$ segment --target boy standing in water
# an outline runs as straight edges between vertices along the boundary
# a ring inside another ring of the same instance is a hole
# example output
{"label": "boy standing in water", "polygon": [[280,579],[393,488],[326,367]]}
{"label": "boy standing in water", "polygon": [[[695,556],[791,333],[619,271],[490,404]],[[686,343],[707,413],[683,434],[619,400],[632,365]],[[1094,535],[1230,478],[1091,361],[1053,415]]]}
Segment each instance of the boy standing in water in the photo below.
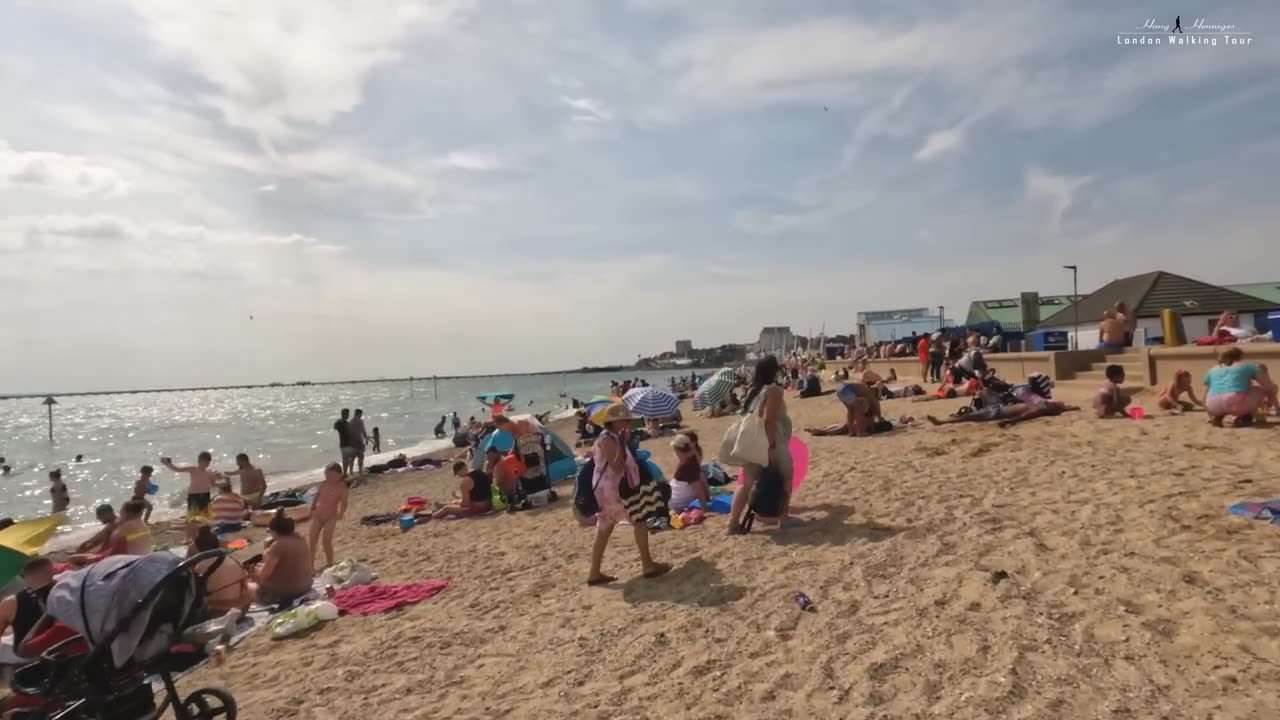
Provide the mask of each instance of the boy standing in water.
{"label": "boy standing in water", "polygon": [[378,453],[381,451],[380,442],[381,441],[379,428],[376,426],[372,428],[371,441],[371,453]]}
{"label": "boy standing in water", "polygon": [[187,498],[187,519],[192,520],[202,518],[208,518],[210,514],[211,494],[213,483],[213,472],[208,469],[212,459],[209,451],[203,451],[198,456],[196,466],[175,466],[170,458],[162,456],[161,461],[164,466],[174,472],[187,474],[189,478],[189,484]]}
{"label": "boy standing in water", "polygon": [[341,466],[336,463],[332,463],[325,468],[325,478],[316,489],[316,493],[312,502],[309,526],[309,548],[314,562],[318,539],[322,542],[326,561],[325,567],[333,567],[334,561],[333,537],[337,522],[345,515],[348,499],[348,489]]}
{"label": "boy standing in water", "polygon": [[140,502],[145,505],[143,522],[149,524],[151,514],[153,510],[153,505],[146,499],[149,492],[149,488],[152,483],[153,467],[149,465],[145,465],[140,468],[140,477],[134,482],[132,500]]}
{"label": "boy standing in water", "polygon": [[265,475],[263,471],[251,464],[249,456],[243,452],[236,456],[237,469],[226,473],[227,476],[240,475],[240,496],[247,506],[252,508],[256,507],[262,502],[266,489]]}

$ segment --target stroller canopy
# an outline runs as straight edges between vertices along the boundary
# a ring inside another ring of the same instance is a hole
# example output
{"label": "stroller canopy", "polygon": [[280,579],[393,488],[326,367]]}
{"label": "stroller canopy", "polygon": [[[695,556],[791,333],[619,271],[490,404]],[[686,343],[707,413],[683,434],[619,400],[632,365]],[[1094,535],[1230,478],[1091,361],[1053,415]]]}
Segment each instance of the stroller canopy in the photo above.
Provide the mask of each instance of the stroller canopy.
{"label": "stroller canopy", "polygon": [[[153,607],[137,608],[138,603],[183,561],[172,553],[164,552],[140,556],[122,555],[109,557],[60,579],[48,596],[47,611],[60,622],[84,636],[90,646],[97,647],[123,623],[128,622],[111,644],[112,661],[116,667],[123,667],[134,654],[143,640]],[[187,603],[195,603],[195,590],[192,582],[192,591],[188,594]]]}

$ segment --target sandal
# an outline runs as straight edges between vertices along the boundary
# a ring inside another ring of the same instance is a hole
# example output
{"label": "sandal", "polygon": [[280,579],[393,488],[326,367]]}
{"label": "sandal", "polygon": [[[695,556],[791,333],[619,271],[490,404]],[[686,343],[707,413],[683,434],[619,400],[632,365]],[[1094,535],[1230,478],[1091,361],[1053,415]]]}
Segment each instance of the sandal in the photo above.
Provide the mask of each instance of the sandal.
{"label": "sandal", "polygon": [[598,586],[607,584],[617,581],[616,577],[606,575],[602,575],[598,577],[588,579],[586,583],[589,586]]}

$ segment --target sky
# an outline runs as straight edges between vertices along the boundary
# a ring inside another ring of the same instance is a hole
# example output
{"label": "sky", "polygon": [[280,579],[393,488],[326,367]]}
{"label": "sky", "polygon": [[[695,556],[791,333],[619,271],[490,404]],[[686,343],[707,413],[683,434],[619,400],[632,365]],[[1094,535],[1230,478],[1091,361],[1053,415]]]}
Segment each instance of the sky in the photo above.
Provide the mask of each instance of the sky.
{"label": "sky", "polygon": [[1079,264],[1081,290],[1158,268],[1221,284],[1280,280],[1280,207],[1274,202],[1280,156],[1280,4],[1209,2],[1181,8],[1183,25],[1227,25],[1250,45],[1176,45],[1120,45],[1148,22],[1172,24],[1143,5],[1109,2],[972,2],[778,0],[272,0],[184,3],[167,0],[0,0],[0,393],[543,370],[630,362],[689,338],[699,347],[754,340],[762,326],[851,332],[858,311],[942,305],[959,318],[972,300],[1070,292],[1069,264]]}

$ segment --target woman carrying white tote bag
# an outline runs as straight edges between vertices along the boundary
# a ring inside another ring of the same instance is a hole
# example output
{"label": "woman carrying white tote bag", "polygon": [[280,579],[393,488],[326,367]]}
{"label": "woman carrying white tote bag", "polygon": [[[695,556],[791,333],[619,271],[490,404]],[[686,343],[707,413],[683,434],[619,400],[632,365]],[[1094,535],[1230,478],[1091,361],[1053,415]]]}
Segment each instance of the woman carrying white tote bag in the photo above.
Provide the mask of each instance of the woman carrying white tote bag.
{"label": "woman carrying white tote bag", "polygon": [[[751,387],[744,404],[747,414],[736,425],[736,434],[732,436],[732,446],[728,432],[722,443],[722,456],[727,451],[730,457],[743,467],[743,483],[737,488],[732,503],[728,535],[744,534],[741,524],[742,515],[747,506],[752,489],[766,466],[771,466],[784,477],[784,499],[780,521],[785,521],[788,512],[793,473],[792,462],[788,446],[792,433],[792,424],[787,412],[782,388],[776,384],[780,364],[774,356],[765,356],[756,366]],[[760,452],[762,443],[764,452]]]}

